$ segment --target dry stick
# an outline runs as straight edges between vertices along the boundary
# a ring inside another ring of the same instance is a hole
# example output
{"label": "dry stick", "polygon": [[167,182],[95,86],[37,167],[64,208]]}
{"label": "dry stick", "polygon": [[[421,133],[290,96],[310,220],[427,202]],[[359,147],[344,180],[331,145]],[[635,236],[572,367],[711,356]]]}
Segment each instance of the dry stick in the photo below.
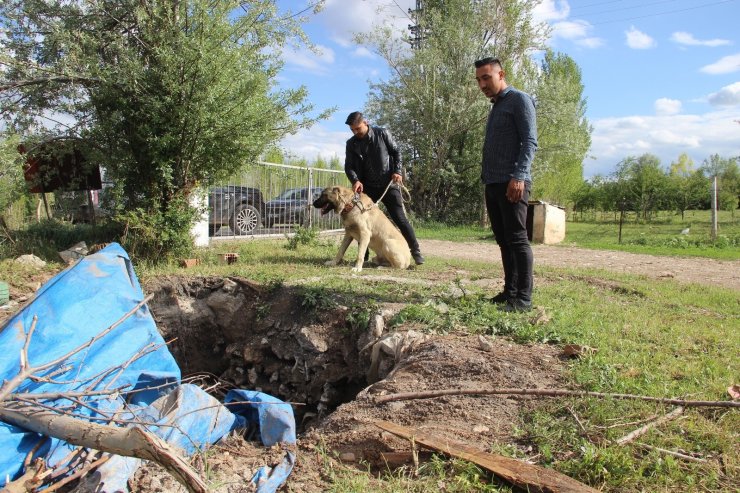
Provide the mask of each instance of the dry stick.
{"label": "dry stick", "polygon": [[701,463],[705,463],[708,461],[706,459],[698,457],[694,457],[689,455],[657,447],[642,443],[635,443],[635,445],[649,450],[653,450],[685,460],[695,462]]}
{"label": "dry stick", "polygon": [[32,412],[28,409],[18,410],[6,408],[0,410],[0,419],[28,430],[61,439],[71,444],[129,457],[135,457],[156,462],[162,466],[192,493],[207,493],[207,487],[200,477],[196,474],[183,458],[178,455],[164,440],[140,428],[134,427],[125,428],[102,425],[86,422],[39,408]]}
{"label": "dry stick", "polygon": [[109,460],[111,456],[107,455],[100,458],[70,475],[51,485],[47,488],[42,491],[47,492],[52,492],[57,490],[70,482],[82,477],[99,466],[103,464]]}
{"label": "dry stick", "polygon": [[113,330],[141,308],[141,307],[154,297],[151,293],[113,324],[98,334],[86,343],[79,346],[68,353],[56,359],[38,366],[32,367],[28,361],[28,354],[27,350],[37,323],[38,317],[34,316],[33,321],[20,356],[21,364],[20,372],[0,388],[0,402],[6,400],[9,394],[19,386],[22,382],[35,373],[56,366],[77,353],[90,346]]}
{"label": "dry stick", "polygon": [[658,426],[679,416],[683,413],[684,409],[683,407],[678,407],[666,415],[665,415],[643,426],[616,440],[615,444],[622,446],[645,434],[652,428]]}
{"label": "dry stick", "polygon": [[543,396],[554,397],[558,396],[591,397],[640,400],[689,407],[723,407],[740,408],[740,401],[695,401],[626,394],[606,393],[586,391],[573,391],[557,389],[526,389],[504,388],[502,389],[476,390],[468,389],[448,389],[428,391],[399,393],[379,396],[375,397],[375,403],[379,404],[397,401],[432,398],[453,395],[498,395],[502,394]]}

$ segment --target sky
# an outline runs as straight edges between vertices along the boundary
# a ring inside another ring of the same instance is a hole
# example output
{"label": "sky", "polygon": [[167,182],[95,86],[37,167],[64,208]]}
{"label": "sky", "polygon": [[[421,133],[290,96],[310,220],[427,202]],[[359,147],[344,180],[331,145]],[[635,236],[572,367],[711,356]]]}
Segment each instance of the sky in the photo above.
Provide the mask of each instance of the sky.
{"label": "sky", "polygon": [[[666,169],[682,153],[688,154],[697,167],[712,154],[728,157],[740,156],[740,0],[543,0],[535,11],[535,18],[550,25],[552,31],[548,44],[552,49],[571,56],[581,68],[587,107],[586,116],[593,128],[591,148],[584,162],[584,178],[611,174],[625,157],[651,153],[657,155]],[[392,23],[401,32],[409,26],[408,9],[415,7],[415,0],[326,0],[324,11],[309,17],[303,28],[320,52],[314,53],[304,49],[284,51],[285,66],[277,83],[282,87],[307,86],[310,101],[318,110],[337,107],[331,117],[284,139],[280,145],[291,155],[313,161],[319,156],[328,159],[336,155],[343,163],[346,138],[352,136],[344,122],[348,113],[365,108],[369,84],[388,80],[389,73],[385,62],[366,47],[352,42],[354,33],[371,31],[377,22]],[[311,0],[277,0],[281,9],[296,12],[311,4]],[[471,67],[471,85],[476,83]]]}

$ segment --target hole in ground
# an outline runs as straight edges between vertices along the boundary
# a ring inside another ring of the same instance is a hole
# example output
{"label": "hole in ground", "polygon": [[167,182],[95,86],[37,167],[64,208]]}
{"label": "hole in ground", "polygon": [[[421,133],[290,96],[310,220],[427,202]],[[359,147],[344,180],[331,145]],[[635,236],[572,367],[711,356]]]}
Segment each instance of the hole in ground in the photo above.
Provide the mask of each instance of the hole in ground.
{"label": "hole in ground", "polygon": [[233,387],[261,391],[297,405],[293,406],[300,433],[316,419],[326,416],[342,403],[352,401],[360,390],[367,386],[366,372],[370,365],[369,351],[361,351],[373,337],[364,327],[360,330],[352,326],[348,308],[331,301],[328,294],[319,293],[313,288],[273,286],[267,287],[241,278],[188,278],[168,277],[153,280],[147,284],[147,291],[155,295],[149,305],[162,335],[167,340],[176,339],[169,347],[185,376],[198,374],[202,382],[219,382],[217,389],[225,392]]}

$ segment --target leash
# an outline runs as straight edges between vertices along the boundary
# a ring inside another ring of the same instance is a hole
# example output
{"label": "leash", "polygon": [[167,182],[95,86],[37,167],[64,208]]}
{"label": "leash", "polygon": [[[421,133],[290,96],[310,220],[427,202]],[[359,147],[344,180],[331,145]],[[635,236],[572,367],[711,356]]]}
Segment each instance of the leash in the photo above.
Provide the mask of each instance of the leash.
{"label": "leash", "polygon": [[[362,212],[368,211],[375,207],[378,207],[378,203],[382,202],[389,189],[394,186],[401,191],[402,200],[402,207],[404,207],[404,213],[406,212],[403,203],[410,201],[410,193],[404,184],[395,184],[392,179],[386,187],[383,193],[377,202],[373,202],[373,204],[367,207],[361,201],[359,193],[355,193],[352,200],[353,204],[359,207]],[[343,212],[348,212],[351,208],[347,210],[347,204]]]}

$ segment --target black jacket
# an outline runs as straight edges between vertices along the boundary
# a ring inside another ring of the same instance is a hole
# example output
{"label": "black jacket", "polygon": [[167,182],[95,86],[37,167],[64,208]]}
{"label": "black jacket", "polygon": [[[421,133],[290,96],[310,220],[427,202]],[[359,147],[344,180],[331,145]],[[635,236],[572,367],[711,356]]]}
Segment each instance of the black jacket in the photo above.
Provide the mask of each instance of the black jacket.
{"label": "black jacket", "polygon": [[389,131],[383,128],[370,126],[368,133],[364,139],[359,139],[354,136],[347,140],[346,147],[345,172],[352,184],[359,180],[366,186],[373,187],[386,187],[391,180],[391,175],[395,173],[402,174],[402,168],[399,150]]}

